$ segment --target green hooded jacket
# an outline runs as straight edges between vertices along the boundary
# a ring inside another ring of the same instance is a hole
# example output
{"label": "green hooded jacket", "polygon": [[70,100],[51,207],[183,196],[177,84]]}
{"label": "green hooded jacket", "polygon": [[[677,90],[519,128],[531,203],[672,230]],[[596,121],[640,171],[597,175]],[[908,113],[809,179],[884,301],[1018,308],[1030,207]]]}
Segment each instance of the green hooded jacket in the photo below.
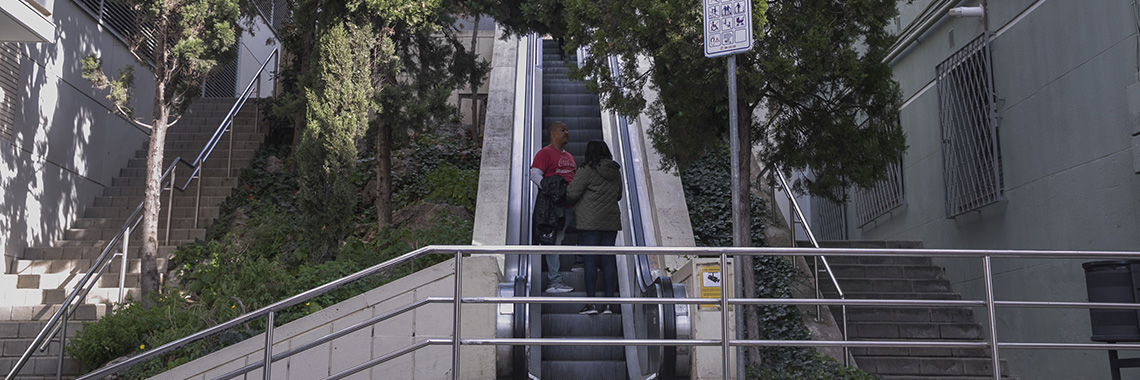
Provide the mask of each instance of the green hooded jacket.
{"label": "green hooded jacket", "polygon": [[620,165],[611,159],[603,159],[597,163],[596,167],[582,166],[578,168],[574,178],[567,190],[567,201],[574,205],[576,228],[580,230],[613,231],[621,230],[622,224],[618,201],[622,199],[623,186],[620,174]]}

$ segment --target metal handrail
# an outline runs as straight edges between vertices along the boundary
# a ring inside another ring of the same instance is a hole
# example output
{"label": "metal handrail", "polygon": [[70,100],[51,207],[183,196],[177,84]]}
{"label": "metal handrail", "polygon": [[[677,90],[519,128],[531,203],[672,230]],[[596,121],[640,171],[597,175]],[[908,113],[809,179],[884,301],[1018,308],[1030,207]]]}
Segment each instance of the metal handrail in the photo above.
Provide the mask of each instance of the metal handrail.
{"label": "metal handrail", "polygon": [[[135,209],[118,232],[108,243],[94,262],[62,304],[60,308],[48,321],[18,360],[5,379],[10,380],[14,378],[30,358],[34,351],[44,351],[55,335],[61,331],[65,334],[61,338],[59,362],[57,366],[57,376],[60,375],[64,351],[62,347],[66,346],[66,321],[83,303],[87,295],[95,286],[114,258],[121,257],[119,289],[119,303],[123,302],[127,264],[127,251],[130,234],[140,222],[145,203],[145,199]],[[259,85],[261,77],[270,62],[279,56],[279,51],[276,47],[267,58],[205,146],[194,161],[188,161],[180,156],[175,157],[165,170],[159,180],[161,192],[170,191],[167,217],[166,240],[168,244],[171,227],[171,218],[173,211],[173,190],[177,188],[184,192],[194,178],[199,178],[199,189],[197,197],[201,196],[201,180],[199,173],[203,164],[209,157],[225,132],[231,129],[233,118],[252,94],[255,84]],[[177,177],[176,170],[180,162],[194,169],[183,186],[175,186]],[[121,241],[122,252],[112,253]],[[231,135],[230,153],[228,159],[232,161],[232,132]],[[195,225],[198,218],[196,214]]]}
{"label": "metal handrail", "polygon": [[[821,299],[780,299],[727,298],[728,292],[722,290],[720,298],[708,298],[532,297],[429,297],[349,327],[352,331],[338,331],[291,351],[275,354],[267,350],[267,360],[238,370],[255,369],[267,361],[273,362],[347,334],[427,304],[451,302],[455,304],[454,315],[457,327],[462,318],[459,304],[497,304],[510,303],[577,304],[602,300],[613,303],[686,305],[719,303],[723,305],[825,305],[903,307],[910,306],[947,307],[985,307],[991,323],[989,339],[974,341],[908,341],[871,340],[865,341],[762,340],[728,339],[728,323],[722,324],[723,339],[565,339],[531,338],[463,339],[457,328],[452,339],[427,339],[339,373],[330,378],[340,378],[374,366],[429,345],[451,345],[453,349],[453,378],[459,379],[459,345],[552,346],[578,345],[617,346],[717,346],[726,348],[733,346],[806,347],[991,348],[994,380],[1001,380],[999,349],[1140,350],[1140,344],[1120,344],[1049,342],[997,342],[995,318],[996,308],[1078,308],[1140,309],[1140,304],[1080,302],[994,301],[993,274],[989,262],[993,258],[1066,259],[1139,259],[1140,252],[1084,251],[904,249],[762,248],[738,247],[618,247],[544,246],[540,252],[526,246],[428,246],[238,317],[233,320],[164,345],[115,365],[103,368],[83,376],[80,380],[100,378],[188,344],[261,317],[272,318],[273,314],[392,267],[430,253],[455,255],[455,295],[460,293],[462,272],[462,255],[467,254],[547,254],[602,253],[656,255],[719,255],[723,262],[730,255],[751,255],[799,256],[823,253],[839,256],[866,257],[898,257],[983,258],[986,300]],[[274,326],[267,323],[267,336],[271,336]],[[728,367],[724,366],[724,378],[729,378]],[[266,344],[270,347],[274,342],[268,338]]]}
{"label": "metal handrail", "polygon": [[[783,173],[777,168],[772,172],[775,172],[781,186],[788,198],[796,216],[804,227],[805,232],[814,248],[819,249],[820,245],[811,230],[810,226],[793,194],[788,182]],[[823,265],[828,276],[836,290],[837,294],[840,299],[846,299],[845,295],[826,257],[821,253],[816,256]],[[846,305],[842,305],[841,310],[842,337],[845,342],[849,339],[848,328],[848,318]],[[818,277],[818,265],[814,272],[816,293],[818,298],[822,298],[822,294]],[[848,349],[843,348],[844,365],[849,363],[850,353]],[[818,319],[822,312],[821,306],[817,305],[816,315]],[[795,228],[794,224],[789,226],[794,237]],[[792,245],[796,244],[793,238]]]}

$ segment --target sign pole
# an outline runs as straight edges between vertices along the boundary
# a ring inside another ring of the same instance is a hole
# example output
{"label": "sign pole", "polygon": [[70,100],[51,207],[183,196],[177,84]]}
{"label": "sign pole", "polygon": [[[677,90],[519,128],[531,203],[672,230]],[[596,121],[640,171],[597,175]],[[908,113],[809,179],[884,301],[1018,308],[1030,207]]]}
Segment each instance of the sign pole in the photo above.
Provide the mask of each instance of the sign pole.
{"label": "sign pole", "polygon": [[[704,56],[711,58],[727,55],[730,136],[733,237],[733,245],[739,247],[743,245],[750,233],[750,222],[744,218],[748,210],[744,210],[741,203],[742,196],[748,196],[747,187],[741,188],[742,179],[740,175],[742,166],[738,121],[735,54],[746,52],[753,47],[752,14],[752,0],[702,0]],[[741,255],[735,255],[733,268],[736,297],[743,298],[743,270],[752,268],[741,268]],[[736,339],[743,339],[743,307],[737,304],[734,309],[736,325]],[[744,346],[737,347],[737,379],[744,374]],[[730,378],[728,359],[728,352],[726,347],[724,370],[725,380]],[[729,321],[727,304],[722,310],[722,322],[726,327]],[[724,264],[722,264],[722,275],[727,272]]]}

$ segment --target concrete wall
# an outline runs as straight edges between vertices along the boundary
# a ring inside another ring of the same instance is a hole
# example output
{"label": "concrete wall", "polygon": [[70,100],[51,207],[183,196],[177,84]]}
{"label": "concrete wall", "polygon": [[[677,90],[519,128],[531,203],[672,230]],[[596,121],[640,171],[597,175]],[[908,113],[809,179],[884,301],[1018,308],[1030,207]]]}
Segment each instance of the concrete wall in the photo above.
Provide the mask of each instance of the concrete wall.
{"label": "concrete wall", "polygon": [[[0,90],[0,108],[11,106],[10,120],[0,116],[0,158],[0,228],[0,247],[4,255],[0,270],[6,270],[13,259],[22,257],[25,247],[49,243],[62,236],[63,232],[106,187],[138,149],[145,148],[149,132],[113,112],[104,92],[94,89],[89,81],[81,77],[81,58],[94,54],[102,58],[104,70],[112,75],[127,65],[134,65],[136,70],[133,105],[135,116],[145,121],[152,115],[154,83],[144,66],[133,58],[123,43],[102,27],[84,10],[71,1],[60,1],[52,4],[55,29],[54,44],[5,43],[16,68],[6,76],[14,82]],[[254,72],[277,43],[258,17],[252,29],[244,33],[240,47],[239,92],[253,78]],[[268,76],[263,76],[263,92],[267,97],[271,92]]]}
{"label": "concrete wall", "polygon": [[[998,121],[1006,200],[949,220],[946,215],[935,66],[986,29],[978,18],[944,19],[892,65],[906,100],[900,116],[910,147],[903,161],[906,205],[861,228],[856,228],[854,206],[848,205],[849,236],[853,239],[896,240],[920,240],[929,248],[1087,250],[1140,251],[1140,180],[1132,163],[1140,148],[1135,146],[1126,89],[1137,82],[1137,26],[1129,1],[1002,0],[988,2],[988,29],[996,33],[992,40],[993,79],[1001,117]],[[998,260],[994,262],[996,297],[1000,300],[1085,301],[1087,296],[1080,261],[1056,260]],[[1090,330],[1087,310],[1000,309],[998,315],[999,340],[1017,342],[1089,342]],[[1005,350],[1001,352],[1016,377],[1031,379],[1100,379],[1109,377],[1106,352]],[[941,260],[956,288],[967,298],[984,299],[980,260]],[[901,26],[910,23],[931,1],[899,2]],[[962,5],[976,5],[979,1],[967,1]]]}
{"label": "concrete wall", "polygon": [[[430,304],[275,363],[271,372],[273,379],[316,379],[323,378],[427,339],[452,337],[454,322],[452,304]],[[454,260],[449,260],[274,329],[274,353],[280,353],[344,328],[428,297],[451,297],[454,293]],[[349,379],[435,379],[452,378],[452,346],[428,346],[349,377]],[[210,379],[264,358],[265,335],[261,334],[157,376],[152,379]],[[470,257],[463,260],[463,297],[494,296],[500,274],[497,263],[491,257]],[[462,307],[461,339],[494,338],[496,307],[491,304],[469,304]],[[494,346],[462,346],[461,350],[460,379],[495,379]],[[244,378],[253,379],[262,377],[262,370],[248,373]]]}
{"label": "concrete wall", "polygon": [[[12,136],[0,138],[0,186],[3,190],[0,204],[0,245],[4,253],[5,271],[8,261],[21,256],[28,245],[48,243],[62,235],[63,231],[93,200],[146,141],[148,133],[111,112],[103,92],[96,91],[80,74],[80,59],[93,53],[103,58],[104,69],[116,71],[127,64],[136,64],[121,42],[95,24],[90,16],[70,1],[58,1],[54,4],[55,42],[50,44],[19,44],[19,72],[16,84],[15,111]],[[136,77],[135,113],[139,115],[150,115],[151,107],[147,94],[153,92],[153,82],[140,73]]]}

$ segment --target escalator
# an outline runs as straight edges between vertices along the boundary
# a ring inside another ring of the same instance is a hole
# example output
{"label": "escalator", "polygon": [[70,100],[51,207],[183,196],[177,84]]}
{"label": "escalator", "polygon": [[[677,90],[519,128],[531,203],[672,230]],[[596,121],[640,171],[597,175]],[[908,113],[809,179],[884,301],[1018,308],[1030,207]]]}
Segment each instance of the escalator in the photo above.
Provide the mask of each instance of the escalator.
{"label": "escalator", "polygon": [[[516,123],[511,184],[511,213],[518,209],[517,220],[508,223],[511,244],[530,245],[529,212],[537,189],[528,181],[518,180],[528,168],[534,152],[547,144],[546,126],[556,121],[566,123],[571,139],[566,148],[581,166],[587,141],[596,139],[605,140],[622,168],[625,191],[621,204],[624,221],[617,245],[626,246],[653,246],[656,238],[645,234],[648,229],[641,222],[640,183],[645,177],[636,171],[635,157],[643,142],[630,142],[625,120],[600,109],[598,96],[589,92],[584,82],[570,79],[567,74],[577,61],[574,52],[561,56],[556,42],[532,36],[521,42],[517,70],[519,87],[524,90],[516,94]],[[499,379],[668,379],[688,377],[689,348],[666,346],[535,346],[503,346],[498,349]],[[581,304],[519,304],[500,306],[499,337],[566,339],[687,339],[689,335],[688,307],[684,305],[623,304],[612,314],[580,315]],[[504,281],[500,285],[500,294],[506,296],[584,297],[584,273],[572,254],[561,256],[561,273],[565,282],[576,289],[571,293],[545,294],[543,259],[540,255],[514,255],[505,259]],[[656,260],[646,255],[618,256],[619,297],[684,298],[686,291],[683,285],[673,285]],[[563,244],[574,245],[576,240],[571,230]],[[604,295],[599,273],[598,296]]]}
{"label": "escalator", "polygon": [[[583,81],[571,80],[568,76],[570,65],[576,65],[576,54],[560,54],[558,43],[553,40],[542,40],[542,127],[548,127],[555,122],[565,122],[571,139],[565,148],[580,166],[585,162],[584,153],[589,140],[603,140],[601,113],[597,95],[590,93]],[[618,346],[550,346],[543,348],[541,366],[543,379],[557,380],[566,379],[622,379],[626,376],[625,350]],[[575,304],[544,304],[541,308],[542,338],[617,339],[623,338],[621,314],[582,315],[577,313],[583,305]],[[572,255],[560,255],[561,271],[564,282],[575,289],[570,293],[541,293],[545,297],[585,297],[585,276],[581,263]],[[570,230],[563,245],[575,245],[577,240],[574,231]],[[598,295],[603,295],[602,275],[598,275]],[[543,133],[542,147],[549,143],[549,133]]]}

